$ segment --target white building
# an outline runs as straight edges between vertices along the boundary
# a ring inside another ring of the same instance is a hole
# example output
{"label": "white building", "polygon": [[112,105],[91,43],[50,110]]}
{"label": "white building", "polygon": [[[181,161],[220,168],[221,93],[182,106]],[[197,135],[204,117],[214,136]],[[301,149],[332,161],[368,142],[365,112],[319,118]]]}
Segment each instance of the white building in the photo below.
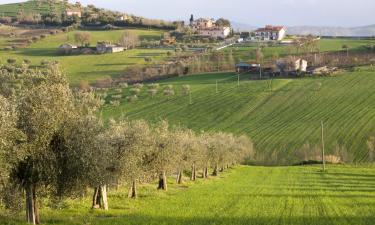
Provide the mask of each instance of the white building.
{"label": "white building", "polygon": [[115,45],[109,43],[103,42],[98,42],[96,48],[98,53],[102,53],[100,54],[107,53],[112,53],[121,52],[125,51],[125,48],[121,46]]}
{"label": "white building", "polygon": [[206,36],[214,38],[219,38],[224,39],[229,36],[231,32],[231,28],[229,27],[215,27],[211,28],[201,29],[197,30],[198,34],[202,36]]}
{"label": "white building", "polygon": [[259,40],[268,41],[280,41],[284,39],[286,35],[286,28],[282,26],[275,26],[267,25],[266,27],[262,28],[259,29],[255,31],[255,38]]}
{"label": "white building", "polygon": [[81,18],[82,14],[81,10],[77,9],[67,9],[65,12],[66,16],[69,17],[77,16],[77,17]]}

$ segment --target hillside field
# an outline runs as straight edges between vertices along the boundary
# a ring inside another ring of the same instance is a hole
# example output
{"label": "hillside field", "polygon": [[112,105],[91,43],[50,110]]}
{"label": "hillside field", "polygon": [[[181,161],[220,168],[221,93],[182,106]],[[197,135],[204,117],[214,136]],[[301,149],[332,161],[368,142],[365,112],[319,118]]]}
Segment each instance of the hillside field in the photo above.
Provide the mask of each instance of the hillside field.
{"label": "hillside field", "polygon": [[[10,51],[0,50],[0,61],[4,62],[9,58],[17,59],[20,64],[23,59],[30,59],[33,65],[39,65],[42,60],[55,60],[59,61],[66,74],[67,74],[71,84],[74,85],[78,84],[80,80],[86,80],[92,82],[99,79],[121,76],[128,66],[137,65],[142,65],[146,64],[144,57],[151,57],[154,64],[166,58],[167,49],[135,49],[119,53],[98,55],[99,54],[87,55],[78,55],[64,56],[58,54],[58,47],[64,43],[74,43],[74,34],[80,31],[74,31],[67,33],[61,33],[51,36],[32,44],[25,48],[20,48],[15,51]],[[91,35],[91,46],[96,46],[97,41],[106,41],[117,42],[125,30],[114,30],[112,31],[89,31]],[[139,35],[140,40],[160,40],[163,31],[155,30],[131,29],[131,31]],[[5,45],[10,39],[0,38],[0,47]]]}
{"label": "hillside field", "polygon": [[[106,106],[103,111],[103,115],[107,118],[124,116],[130,119],[145,119],[151,122],[166,119],[173,124],[185,126],[197,131],[225,131],[237,134],[246,134],[251,137],[258,151],[270,154],[274,152],[278,155],[279,163],[289,164],[295,162],[295,151],[305,144],[320,145],[320,125],[323,120],[326,125],[326,140],[328,148],[328,153],[332,153],[336,144],[344,146],[352,153],[354,161],[363,161],[367,156],[367,147],[366,142],[370,135],[375,135],[375,94],[374,90],[375,78],[375,67],[363,67],[351,72],[343,72],[331,77],[292,79],[251,80],[249,75],[241,75],[240,87],[237,87],[237,76],[233,73],[203,74],[170,79],[160,82],[159,94],[153,98],[148,95],[147,87],[143,88],[137,101],[129,102],[126,99],[130,87],[121,93],[123,97],[120,107]],[[174,85],[176,95],[168,99],[163,93],[164,85]],[[190,104],[190,97],[181,93],[182,85],[191,85],[191,94],[192,104]],[[119,93],[110,92],[108,99]],[[218,81],[218,91],[216,94],[216,81]]]}
{"label": "hillside field", "polygon": [[[195,183],[187,181],[181,185],[175,185],[174,178],[169,180],[170,191],[166,192],[156,191],[156,183],[142,186],[139,191],[140,197],[136,200],[130,200],[126,198],[127,192],[126,188],[116,191],[110,188],[109,195],[109,205],[111,209],[107,212],[89,210],[90,198],[68,200],[58,206],[60,210],[52,210],[47,207],[41,208],[41,219],[43,224],[50,225],[74,224],[111,225],[117,224],[128,225],[176,225],[205,225],[209,224],[222,225],[314,225],[318,224],[331,225],[372,225],[375,220],[375,169],[370,167],[330,166],[327,173],[320,173],[320,167],[252,167],[242,166],[230,170],[217,178],[211,178],[206,181],[200,179]],[[23,224],[23,215],[15,216],[10,221],[0,217],[0,224]]]}

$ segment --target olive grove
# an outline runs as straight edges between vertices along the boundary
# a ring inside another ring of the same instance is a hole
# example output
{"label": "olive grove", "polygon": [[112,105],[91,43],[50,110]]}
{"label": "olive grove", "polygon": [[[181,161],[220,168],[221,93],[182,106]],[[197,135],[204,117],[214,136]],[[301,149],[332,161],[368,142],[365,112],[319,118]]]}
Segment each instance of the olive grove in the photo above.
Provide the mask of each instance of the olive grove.
{"label": "olive grove", "polygon": [[13,204],[18,203],[26,210],[27,223],[39,224],[41,220],[39,213],[41,199],[58,201],[67,198],[74,198],[92,193],[92,208],[108,210],[110,206],[108,195],[109,187],[117,187],[126,185],[129,189],[129,198],[137,198],[137,184],[158,180],[157,189],[167,191],[168,187],[168,178],[176,177],[177,183],[182,183],[184,175],[195,181],[199,172],[206,179],[211,169],[214,176],[233,165],[240,163],[254,155],[254,150],[250,139],[244,136],[239,137],[224,133],[196,133],[189,129],[171,126],[163,120],[155,124],[139,121],[116,120],[102,121],[98,111],[103,103],[99,97],[90,91],[80,92],[72,90],[57,64],[50,64],[41,69],[32,69],[24,65],[20,67],[14,65],[0,66],[0,192],[5,193],[1,197],[0,207],[11,209]]}

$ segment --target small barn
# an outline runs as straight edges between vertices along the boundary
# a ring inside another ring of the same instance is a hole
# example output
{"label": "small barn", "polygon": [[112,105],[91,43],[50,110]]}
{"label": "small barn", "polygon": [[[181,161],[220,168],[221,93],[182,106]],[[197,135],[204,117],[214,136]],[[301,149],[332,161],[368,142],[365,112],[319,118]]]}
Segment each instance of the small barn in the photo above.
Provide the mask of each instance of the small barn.
{"label": "small barn", "polygon": [[61,45],[60,44],[59,49],[67,50],[76,49],[79,47],[77,46],[69,43],[65,43]]}
{"label": "small barn", "polygon": [[98,42],[96,48],[98,53],[104,54],[105,53],[112,53],[121,52],[125,51],[125,48],[122,46],[120,46],[105,42]]}

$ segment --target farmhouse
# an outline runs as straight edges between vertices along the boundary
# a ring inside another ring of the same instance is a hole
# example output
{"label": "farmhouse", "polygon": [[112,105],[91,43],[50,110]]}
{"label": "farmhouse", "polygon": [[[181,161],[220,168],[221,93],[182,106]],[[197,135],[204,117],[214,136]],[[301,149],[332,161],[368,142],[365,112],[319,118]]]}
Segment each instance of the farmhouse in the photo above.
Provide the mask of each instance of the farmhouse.
{"label": "farmhouse", "polygon": [[68,17],[71,17],[76,16],[80,18],[81,18],[82,14],[81,10],[79,9],[68,9],[65,11],[65,15]]}
{"label": "farmhouse", "polygon": [[282,26],[277,26],[267,25],[266,27],[257,29],[255,32],[255,38],[259,40],[268,41],[280,41],[284,39],[286,34],[286,28]]}
{"label": "farmhouse", "polygon": [[112,53],[121,52],[125,50],[126,49],[122,46],[115,45],[107,42],[98,42],[96,48],[98,53],[102,54],[105,53]]}

